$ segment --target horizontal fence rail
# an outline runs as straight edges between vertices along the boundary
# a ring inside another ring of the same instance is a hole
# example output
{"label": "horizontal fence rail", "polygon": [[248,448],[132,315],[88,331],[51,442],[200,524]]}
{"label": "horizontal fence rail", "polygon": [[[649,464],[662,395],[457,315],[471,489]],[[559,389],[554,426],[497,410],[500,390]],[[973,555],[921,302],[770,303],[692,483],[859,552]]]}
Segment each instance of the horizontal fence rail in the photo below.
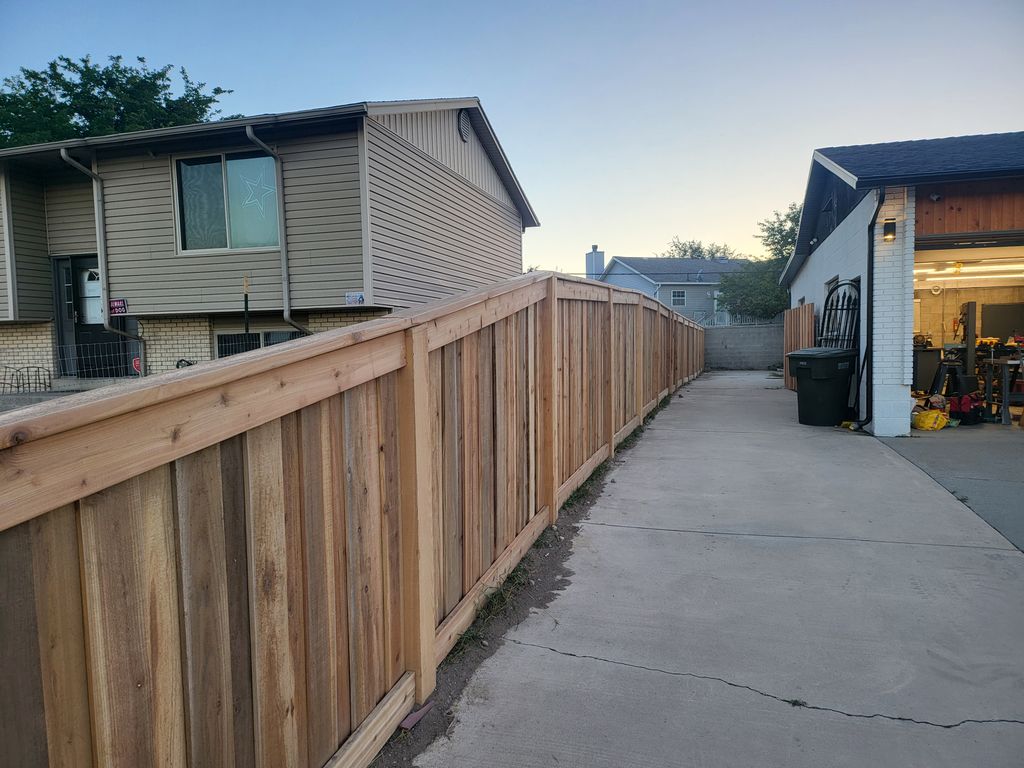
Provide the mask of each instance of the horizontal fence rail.
{"label": "horizontal fence rail", "polygon": [[97,390],[0,417],[0,680],[3,684],[0,749],[10,765],[93,766],[366,766],[404,716],[433,692],[436,667],[471,623],[481,605],[557,515],[562,503],[666,395],[703,369],[703,328],[639,293],[562,276],[534,274],[428,307],[153,377],[113,390]]}

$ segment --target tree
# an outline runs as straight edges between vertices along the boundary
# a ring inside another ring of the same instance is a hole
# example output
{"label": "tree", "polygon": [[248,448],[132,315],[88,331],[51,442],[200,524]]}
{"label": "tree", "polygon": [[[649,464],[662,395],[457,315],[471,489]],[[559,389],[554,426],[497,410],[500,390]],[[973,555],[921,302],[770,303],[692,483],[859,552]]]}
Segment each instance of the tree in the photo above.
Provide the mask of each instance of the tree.
{"label": "tree", "polygon": [[760,239],[770,259],[788,259],[795,247],[798,227],[802,211],[802,205],[792,202],[784,214],[777,210],[769,217],[757,223],[761,234],[754,236]]}
{"label": "tree", "polygon": [[731,312],[761,318],[772,318],[789,307],[789,291],[780,285],[778,280],[795,246],[801,210],[801,205],[792,202],[784,213],[777,210],[769,217],[757,223],[761,234],[757,235],[767,251],[767,257],[751,261],[736,272],[722,277],[718,302]]}
{"label": "tree", "polygon": [[706,243],[696,240],[681,241],[678,236],[674,236],[670,242],[667,250],[656,255],[661,257],[672,258],[704,259],[725,258],[732,258],[738,255],[735,250],[724,244]]}
{"label": "tree", "polygon": [[0,148],[52,141],[203,122],[218,118],[221,111],[215,108],[220,97],[232,91],[217,87],[206,91],[206,83],[192,81],[184,68],[179,69],[183,93],[175,95],[172,89],[172,64],[151,70],[143,57],[136,57],[137,65],[126,65],[122,56],[110,56],[107,65],[95,64],[88,56],[75,60],[62,55],[40,70],[21,68],[19,74],[5,78],[0,86]]}

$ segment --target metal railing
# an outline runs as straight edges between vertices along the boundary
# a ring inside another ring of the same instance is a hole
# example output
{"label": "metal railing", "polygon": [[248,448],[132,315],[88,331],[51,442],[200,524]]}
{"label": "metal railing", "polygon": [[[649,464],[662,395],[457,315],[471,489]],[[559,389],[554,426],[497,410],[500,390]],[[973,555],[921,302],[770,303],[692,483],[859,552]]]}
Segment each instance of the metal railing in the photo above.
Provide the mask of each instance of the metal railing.
{"label": "metal railing", "polygon": [[43,392],[57,390],[74,390],[134,378],[140,376],[140,345],[137,341],[119,340],[120,341],[56,346],[31,352],[21,349],[0,349],[0,394]]}

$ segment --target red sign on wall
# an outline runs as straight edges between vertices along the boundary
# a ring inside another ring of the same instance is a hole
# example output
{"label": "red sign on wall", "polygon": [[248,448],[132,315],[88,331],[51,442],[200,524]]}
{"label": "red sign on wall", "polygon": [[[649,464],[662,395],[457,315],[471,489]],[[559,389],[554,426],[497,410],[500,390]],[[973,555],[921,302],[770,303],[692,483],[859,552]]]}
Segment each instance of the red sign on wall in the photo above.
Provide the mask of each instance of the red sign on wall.
{"label": "red sign on wall", "polygon": [[113,298],[109,300],[109,313],[111,316],[124,315],[128,315],[128,309],[127,300],[122,298]]}

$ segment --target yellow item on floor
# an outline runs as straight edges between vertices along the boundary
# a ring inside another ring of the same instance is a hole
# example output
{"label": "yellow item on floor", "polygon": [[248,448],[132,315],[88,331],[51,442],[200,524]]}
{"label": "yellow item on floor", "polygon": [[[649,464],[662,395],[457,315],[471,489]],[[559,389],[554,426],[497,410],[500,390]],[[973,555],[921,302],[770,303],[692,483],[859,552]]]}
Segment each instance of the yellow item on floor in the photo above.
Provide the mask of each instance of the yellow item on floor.
{"label": "yellow item on floor", "polygon": [[942,429],[949,423],[949,419],[945,411],[932,409],[913,414],[912,419],[912,426],[916,429],[926,431],[933,431]]}

